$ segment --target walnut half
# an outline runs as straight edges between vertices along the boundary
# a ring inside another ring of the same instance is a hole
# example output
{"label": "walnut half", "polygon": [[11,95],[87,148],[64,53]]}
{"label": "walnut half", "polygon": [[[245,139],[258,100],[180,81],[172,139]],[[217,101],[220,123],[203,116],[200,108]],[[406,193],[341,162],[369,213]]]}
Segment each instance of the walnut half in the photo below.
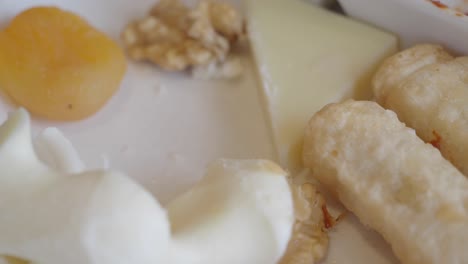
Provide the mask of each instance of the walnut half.
{"label": "walnut half", "polygon": [[293,192],[294,201],[296,216],[296,222],[294,226],[292,236],[285,254],[278,264],[313,264],[322,259],[327,252],[329,239],[325,222],[325,216],[322,209],[326,206],[323,196],[317,190],[314,184],[306,183],[299,185],[291,184],[291,188]]}
{"label": "walnut half", "polygon": [[210,65],[219,65],[220,69],[226,69],[222,65],[226,60],[233,47],[243,35],[243,20],[237,10],[228,4],[214,1],[202,0],[192,9],[184,5],[178,0],[161,0],[152,8],[147,16],[138,20],[129,23],[122,33],[123,42],[128,54],[131,59],[139,61],[145,60],[152,62],[166,70],[173,71],[179,71],[191,68],[205,69]]}

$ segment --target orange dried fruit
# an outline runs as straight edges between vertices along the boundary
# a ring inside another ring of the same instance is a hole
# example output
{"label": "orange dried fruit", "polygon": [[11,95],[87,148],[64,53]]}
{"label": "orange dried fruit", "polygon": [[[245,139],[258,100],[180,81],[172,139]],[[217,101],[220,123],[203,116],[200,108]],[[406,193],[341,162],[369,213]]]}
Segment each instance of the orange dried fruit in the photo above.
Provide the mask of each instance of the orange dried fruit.
{"label": "orange dried fruit", "polygon": [[29,262],[18,258],[6,256],[4,257],[3,257],[5,261],[9,264],[28,264]]}
{"label": "orange dried fruit", "polygon": [[70,12],[54,7],[34,7],[23,12],[16,16],[5,29],[0,32],[0,86],[15,102],[29,110],[32,114],[54,120],[77,120],[85,118],[97,112],[110,98],[118,88],[126,70],[126,60],[122,50],[115,42],[103,33],[93,27],[80,17]]}

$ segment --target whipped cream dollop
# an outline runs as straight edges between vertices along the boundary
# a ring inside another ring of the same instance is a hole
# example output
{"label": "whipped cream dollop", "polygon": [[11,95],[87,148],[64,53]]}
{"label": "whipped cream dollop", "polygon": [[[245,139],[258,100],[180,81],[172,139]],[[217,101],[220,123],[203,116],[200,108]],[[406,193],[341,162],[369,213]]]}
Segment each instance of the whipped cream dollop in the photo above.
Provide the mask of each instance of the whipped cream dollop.
{"label": "whipped cream dollop", "polygon": [[111,170],[87,170],[70,142],[57,129],[46,129],[36,140],[36,150],[33,146],[28,113],[22,109],[13,112],[0,129],[0,255],[17,257],[35,264],[154,264],[158,263],[171,264],[267,264],[276,263],[283,254],[290,238],[294,219],[293,203],[285,172],[273,162],[262,160],[218,160],[208,167],[206,176],[194,187],[171,202],[166,209],[147,191],[123,173]]}

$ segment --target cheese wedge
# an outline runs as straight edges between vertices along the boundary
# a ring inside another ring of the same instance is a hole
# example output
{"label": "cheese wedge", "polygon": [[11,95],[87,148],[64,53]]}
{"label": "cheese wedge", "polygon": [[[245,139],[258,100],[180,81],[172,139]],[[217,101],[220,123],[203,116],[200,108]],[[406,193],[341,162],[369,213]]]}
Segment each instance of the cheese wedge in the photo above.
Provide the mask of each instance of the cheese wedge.
{"label": "cheese wedge", "polygon": [[280,164],[293,172],[302,166],[300,157],[303,133],[307,120],[317,111],[326,104],[347,98],[362,99],[370,99],[372,95],[370,81],[375,69],[383,59],[397,51],[397,40],[395,36],[325,10],[303,1],[293,0],[246,0],[249,36],[262,83],[265,106],[270,119],[274,143]]}

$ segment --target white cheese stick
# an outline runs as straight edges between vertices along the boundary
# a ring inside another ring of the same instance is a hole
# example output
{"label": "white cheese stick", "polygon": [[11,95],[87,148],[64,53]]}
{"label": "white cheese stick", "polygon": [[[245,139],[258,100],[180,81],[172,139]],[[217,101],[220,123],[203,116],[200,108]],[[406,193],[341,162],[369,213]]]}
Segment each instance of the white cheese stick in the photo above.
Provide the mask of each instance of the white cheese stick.
{"label": "white cheese stick", "polygon": [[391,245],[396,255],[403,264],[467,264],[468,254],[466,247],[468,243],[468,180],[451,164],[441,156],[439,151],[417,137],[414,131],[400,122],[394,112],[384,109],[374,102],[358,101],[350,101],[328,105],[310,119],[306,130],[304,150],[303,154],[304,164],[312,170],[312,175],[336,193],[345,206],[357,215],[362,222],[379,232]]}
{"label": "white cheese stick", "polygon": [[[425,56],[417,57],[410,64],[410,59],[405,62],[402,58],[409,58],[412,54],[417,53],[417,46],[392,57],[381,67],[374,79],[374,90],[377,101],[384,107],[396,112],[400,120],[416,130],[417,134],[426,142],[432,143],[435,147],[439,148],[443,156],[450,161],[463,173],[468,176],[468,57],[461,57],[451,60],[444,51],[434,49]],[[390,73],[396,68],[400,69],[393,77]],[[401,80],[392,82],[388,80],[393,78]],[[410,71],[405,73],[402,69],[406,69]]]}
{"label": "white cheese stick", "polygon": [[378,70],[375,74],[372,81],[373,91],[376,98],[380,103],[387,98],[388,93],[397,85],[408,76],[423,67],[438,62],[445,62],[453,59],[454,58],[439,45],[429,44],[421,44],[402,51],[386,59],[380,66]]}

